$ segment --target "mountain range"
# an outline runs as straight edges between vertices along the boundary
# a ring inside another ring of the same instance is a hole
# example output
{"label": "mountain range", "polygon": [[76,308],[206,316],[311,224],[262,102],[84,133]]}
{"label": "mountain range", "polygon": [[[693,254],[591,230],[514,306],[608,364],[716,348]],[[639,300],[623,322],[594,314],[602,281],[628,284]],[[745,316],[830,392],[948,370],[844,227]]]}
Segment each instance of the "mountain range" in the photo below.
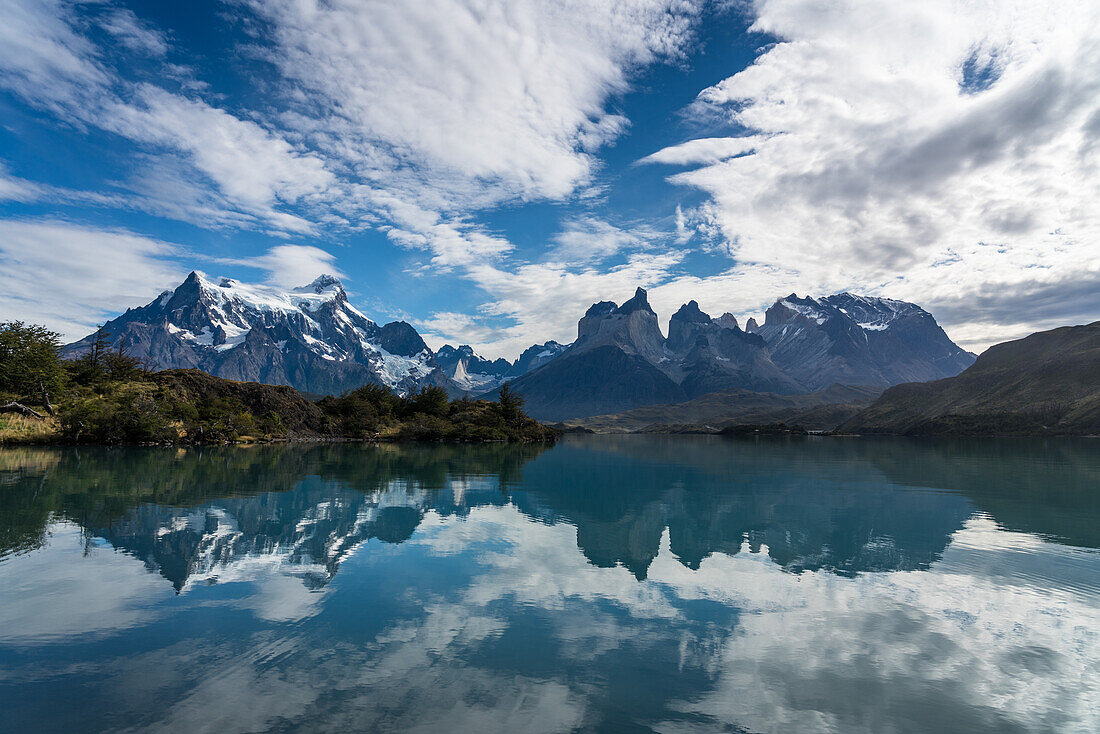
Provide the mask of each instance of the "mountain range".
{"label": "mountain range", "polygon": [[577,340],[546,364],[515,379],[513,389],[526,397],[528,413],[546,421],[619,413],[648,405],[681,403],[718,391],[737,390],[784,395],[811,393],[838,384],[884,388],[907,380],[951,377],[970,365],[975,357],[953,343],[931,315],[915,304],[843,293],[818,300],[790,295],[769,307],[763,326],[751,321],[743,331],[729,313],[716,319],[701,311],[695,300],[683,305],[670,319],[667,338],[662,334],[644,289],[639,288],[631,299],[621,305],[606,301],[593,304],[579,322]]}
{"label": "mountain range", "polygon": [[[671,316],[666,337],[642,287],[622,305],[607,300],[593,304],[578,322],[577,340],[567,346],[551,340],[529,347],[514,361],[482,358],[468,344],[431,350],[413,326],[403,320],[378,325],[351,304],[339,279],[326,274],[301,287],[285,290],[192,272],[181,285],[105,324],[102,331],[110,348],[121,348],[156,369],[193,368],[227,379],[289,385],[312,394],[337,394],[364,384],[381,384],[405,395],[425,386],[438,385],[454,396],[465,394],[491,396],[506,381],[526,399],[529,414],[546,421],[623,412],[648,405],[678,403],[719,391],[740,390],[784,396],[814,393],[836,384],[884,388],[903,382],[951,377],[970,365],[975,357],[953,343],[927,311],[914,304],[845,293],[818,299],[787,296],[768,309],[762,326],[750,319],[744,330],[730,313],[713,319],[692,299]],[[88,351],[98,338],[93,334],[65,347],[66,357]]]}
{"label": "mountain range", "polygon": [[[176,289],[166,291],[146,306],[131,309],[102,327],[109,348],[122,349],[156,369],[196,368],[225,379],[287,385],[312,394],[338,394],[365,384],[381,384],[403,395],[429,385],[443,386],[452,396],[492,389],[545,361],[544,353],[553,357],[562,347],[554,342],[532,347],[515,363],[478,357],[469,346],[445,346],[433,353],[413,326],[402,320],[380,326],[350,304],[341,282],[331,275],[322,275],[307,285],[285,291],[224,278],[215,281],[194,271]],[[88,351],[98,336],[93,334],[65,347],[64,354],[71,357]]]}

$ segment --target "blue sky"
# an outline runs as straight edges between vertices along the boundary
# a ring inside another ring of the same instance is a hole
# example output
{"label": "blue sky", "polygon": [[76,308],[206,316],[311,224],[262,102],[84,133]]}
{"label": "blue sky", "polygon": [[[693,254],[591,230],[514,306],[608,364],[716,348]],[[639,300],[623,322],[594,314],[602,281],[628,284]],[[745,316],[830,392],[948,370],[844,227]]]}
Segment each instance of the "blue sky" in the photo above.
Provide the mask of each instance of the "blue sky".
{"label": "blue sky", "polygon": [[1100,319],[1100,21],[1094,2],[926,2],[763,0],[754,3],[695,0],[373,0],[233,0],[166,3],[0,0],[0,318],[43,322],[71,337],[176,283],[191,269],[284,286],[306,283],[322,271],[341,275],[354,302],[379,322],[405,317],[434,344],[468,342],[487,355],[513,357],[534,341],[573,339],[577,317],[596,299],[624,300],[641,284],[664,319],[691,297],[713,314],[759,315],[778,296],[848,290],[916,301],[932,311],[955,339],[972,350],[1040,328]]}

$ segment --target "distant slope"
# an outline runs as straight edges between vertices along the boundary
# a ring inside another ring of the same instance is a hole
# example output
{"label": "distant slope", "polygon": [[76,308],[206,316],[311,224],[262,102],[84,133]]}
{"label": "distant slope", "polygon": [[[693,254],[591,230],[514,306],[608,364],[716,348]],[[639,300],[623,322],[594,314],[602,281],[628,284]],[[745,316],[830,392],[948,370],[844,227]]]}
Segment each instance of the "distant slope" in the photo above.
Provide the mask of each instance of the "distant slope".
{"label": "distant slope", "polygon": [[972,366],[957,376],[928,383],[906,383],[888,389],[878,401],[841,425],[840,430],[859,433],[885,433],[915,435],[950,434],[1038,435],[1043,434],[1100,434],[1100,321],[1084,326],[1063,327],[994,346],[981,355]]}
{"label": "distant slope", "polygon": [[881,388],[834,385],[823,390],[801,395],[782,395],[737,389],[717,391],[686,402],[647,406],[617,414],[595,416],[567,421],[566,427],[585,428],[602,433],[672,431],[717,429],[734,424],[762,424],[779,423],[798,424],[810,430],[830,430],[873,402],[881,393]]}

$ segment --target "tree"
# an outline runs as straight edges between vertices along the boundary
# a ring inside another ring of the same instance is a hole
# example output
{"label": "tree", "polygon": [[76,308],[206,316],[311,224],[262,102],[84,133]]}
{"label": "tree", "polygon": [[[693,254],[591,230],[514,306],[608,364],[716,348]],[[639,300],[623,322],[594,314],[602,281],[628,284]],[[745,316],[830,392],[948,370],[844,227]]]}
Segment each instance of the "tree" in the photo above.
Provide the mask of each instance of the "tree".
{"label": "tree", "polygon": [[438,386],[426,386],[408,398],[409,412],[414,413],[420,413],[440,417],[447,414],[450,403],[449,396],[443,388]]}
{"label": "tree", "polygon": [[505,382],[500,388],[498,401],[503,415],[506,420],[515,421],[519,419],[522,415],[522,409],[525,403],[525,398],[520,394],[513,391],[510,382]]}
{"label": "tree", "polygon": [[60,336],[43,326],[26,324],[19,321],[0,323],[0,391],[29,395],[41,396],[44,405],[49,405],[47,392],[59,390],[65,379],[60,357]]}
{"label": "tree", "polygon": [[108,350],[110,334],[104,331],[104,325],[99,325],[95,333],[95,337],[88,354],[89,357],[90,367],[93,372],[102,369],[102,363],[104,355]]}

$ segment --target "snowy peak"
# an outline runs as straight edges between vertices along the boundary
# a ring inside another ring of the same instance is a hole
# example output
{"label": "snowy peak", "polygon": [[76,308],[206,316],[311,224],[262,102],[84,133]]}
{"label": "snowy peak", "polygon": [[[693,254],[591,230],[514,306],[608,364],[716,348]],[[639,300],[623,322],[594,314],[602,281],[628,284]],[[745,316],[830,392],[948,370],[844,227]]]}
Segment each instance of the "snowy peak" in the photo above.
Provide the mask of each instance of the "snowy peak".
{"label": "snowy peak", "polygon": [[458,387],[465,391],[473,393],[493,390],[502,385],[514,365],[505,359],[490,360],[477,355],[470,345],[453,346],[448,344],[441,347],[435,354],[436,361],[445,374],[453,380]]}
{"label": "snowy peak", "polygon": [[792,294],[779,300],[766,311],[764,324],[751,330],[765,339],[775,362],[809,389],[821,389],[833,384],[889,386],[901,382],[932,380],[952,376],[969,366],[974,358],[951,341],[928,312],[913,303],[844,292],[819,299]]}
{"label": "snowy peak", "polygon": [[781,325],[801,317],[817,325],[822,325],[831,320],[840,320],[867,331],[883,331],[902,318],[913,316],[932,317],[916,304],[884,298],[857,295],[847,292],[842,293],[818,299],[811,297],[799,298],[795,293],[777,301],[765,314],[765,325]]}
{"label": "snowy peak", "polygon": [[538,368],[554,359],[567,349],[569,345],[564,345],[552,340],[541,344],[534,345],[525,350],[516,361],[509,372],[508,378],[518,377]]}
{"label": "snowy peak", "polygon": [[344,289],[340,280],[334,276],[329,274],[323,274],[319,276],[307,286],[300,287],[295,289],[296,292],[310,291],[317,294],[321,294],[327,292],[331,292],[339,294],[344,294]]}
{"label": "snowy peak", "polygon": [[[383,384],[402,393],[418,389],[422,384],[440,384],[453,389],[438,373],[432,353],[415,329],[405,322],[393,322],[380,327],[349,303],[341,281],[332,275],[322,275],[300,288],[281,289],[270,285],[245,283],[231,278],[211,278],[195,270],[181,284],[144,307],[132,309],[106,326],[112,341],[160,369],[194,367],[223,378],[289,385],[311,393],[339,393],[368,383]],[[87,348],[90,337],[66,348],[70,355]]]}
{"label": "snowy peak", "polygon": [[831,307],[856,323],[856,325],[865,330],[880,331],[888,328],[899,319],[908,316],[931,316],[916,304],[896,300],[856,295],[848,292],[838,294],[821,299],[821,306]]}

